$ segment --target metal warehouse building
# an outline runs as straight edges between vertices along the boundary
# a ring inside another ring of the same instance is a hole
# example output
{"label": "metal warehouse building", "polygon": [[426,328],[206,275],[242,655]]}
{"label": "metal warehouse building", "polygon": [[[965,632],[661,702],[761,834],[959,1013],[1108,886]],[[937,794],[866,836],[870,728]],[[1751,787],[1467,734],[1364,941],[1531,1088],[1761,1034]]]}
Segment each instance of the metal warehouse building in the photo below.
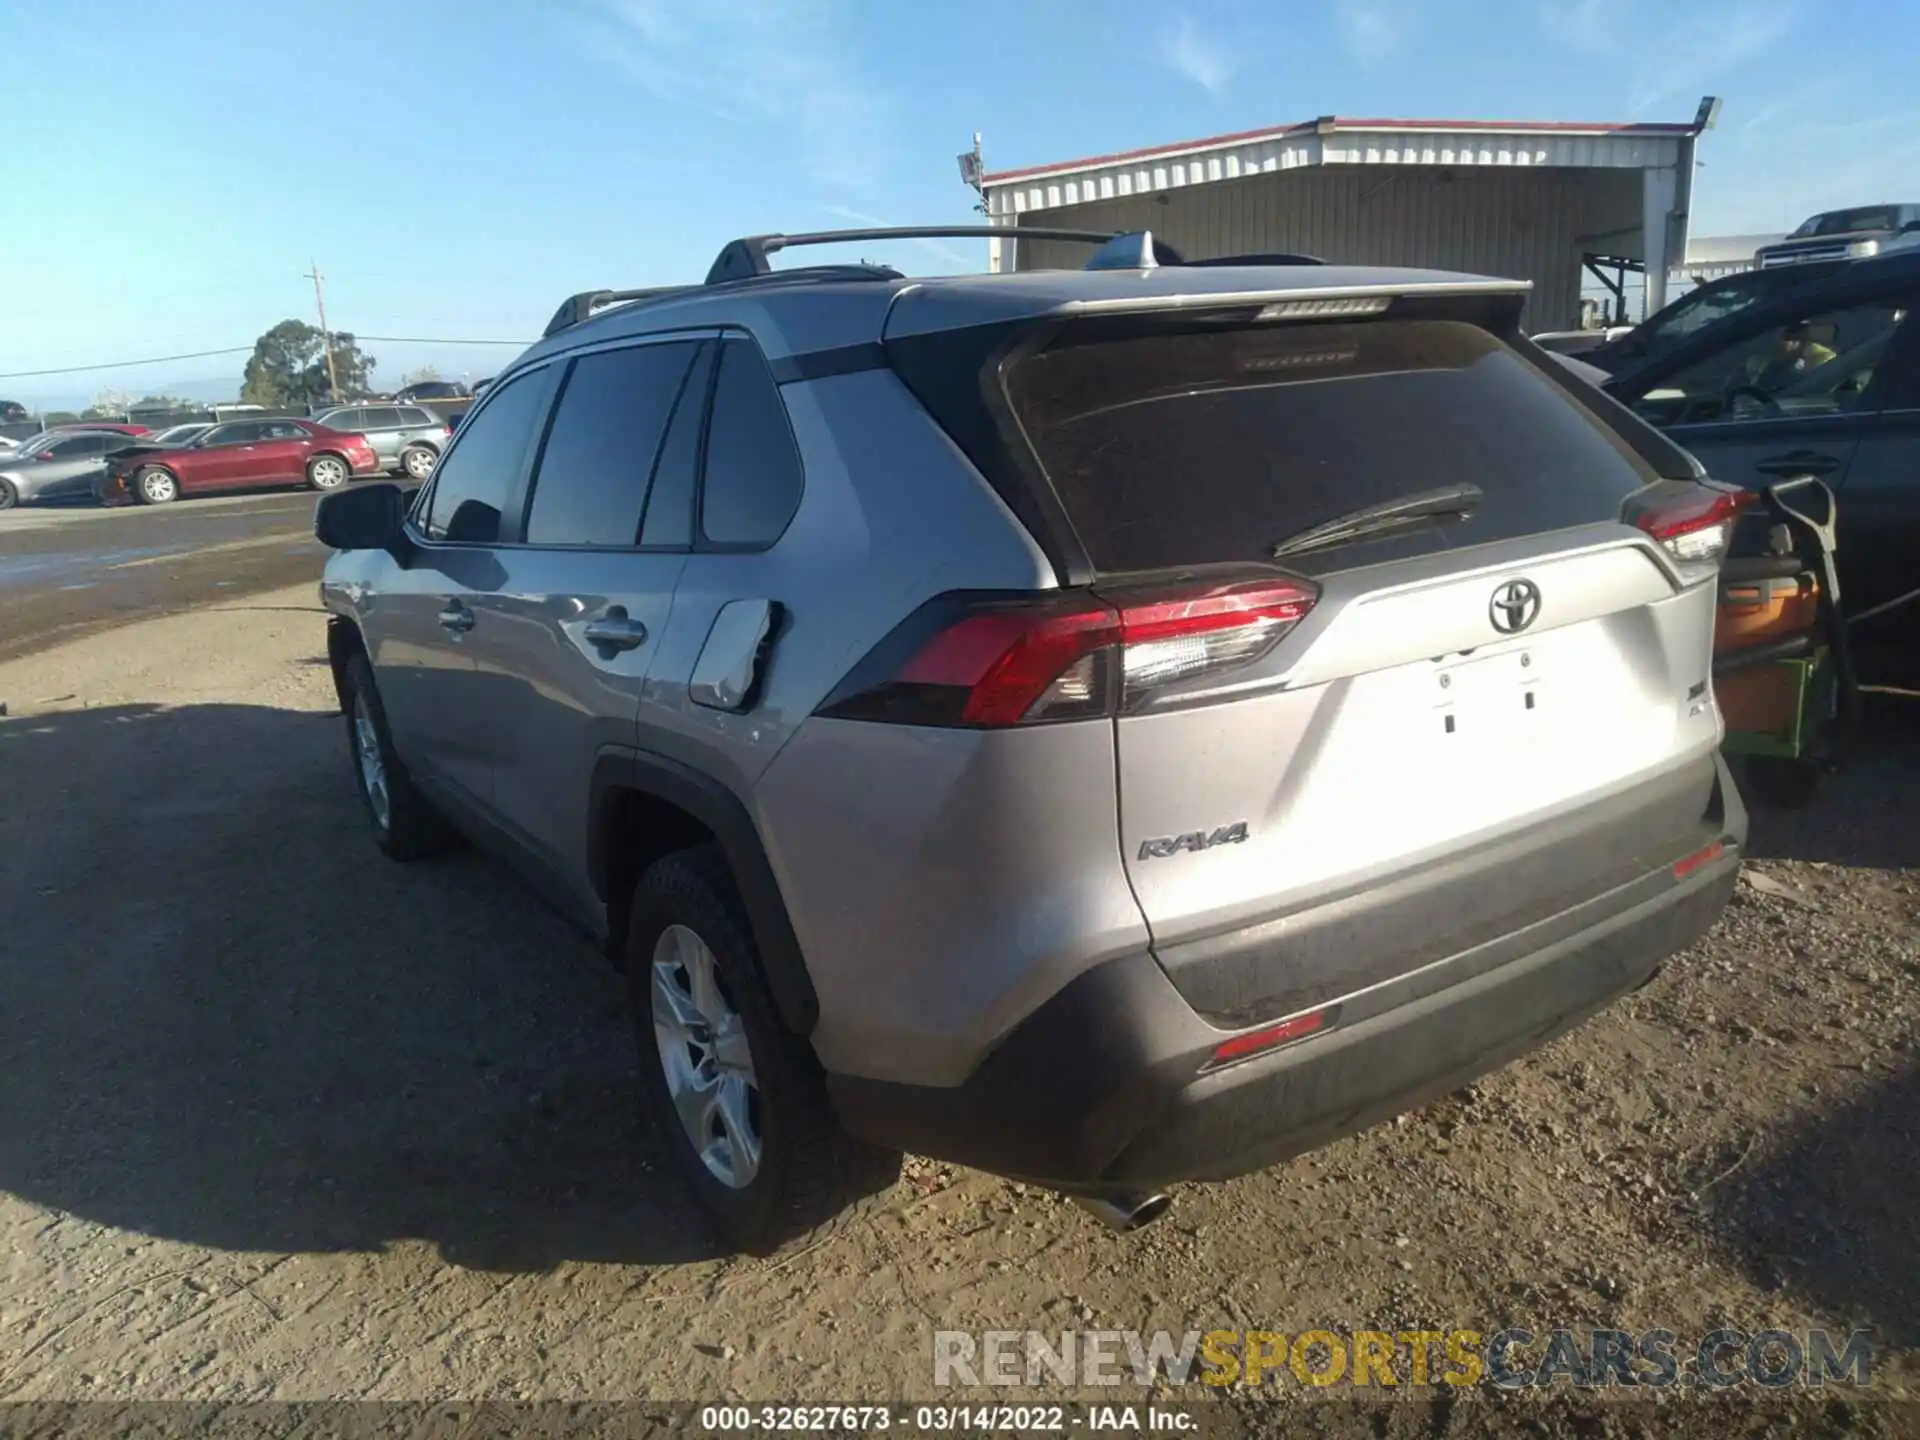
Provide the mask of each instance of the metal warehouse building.
{"label": "metal warehouse building", "polygon": [[[1307,253],[1335,263],[1426,266],[1532,280],[1534,287],[1524,322],[1531,331],[1570,328],[1578,323],[1583,273],[1601,277],[1617,294],[1628,273],[1644,272],[1648,311],[1664,304],[1669,271],[1686,255],[1696,143],[1717,114],[1718,102],[1708,98],[1690,123],[1668,124],[1320,119],[1311,122],[982,175],[979,185],[991,224],[1016,228],[1022,225],[1152,232],[1194,258],[1273,252]],[[1085,258],[1079,246],[1013,239],[989,241],[994,270],[1076,265]]]}

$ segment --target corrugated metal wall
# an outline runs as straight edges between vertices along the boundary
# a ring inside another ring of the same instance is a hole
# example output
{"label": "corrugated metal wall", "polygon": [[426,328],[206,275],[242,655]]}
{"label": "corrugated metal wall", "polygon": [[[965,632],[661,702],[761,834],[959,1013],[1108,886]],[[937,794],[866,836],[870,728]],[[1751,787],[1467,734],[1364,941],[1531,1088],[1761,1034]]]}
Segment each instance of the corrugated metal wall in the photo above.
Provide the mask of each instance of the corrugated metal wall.
{"label": "corrugated metal wall", "polygon": [[[1532,280],[1535,288],[1523,323],[1534,331],[1577,326],[1583,251],[1619,253],[1626,248],[1618,239],[1596,238],[1623,226],[1633,229],[1635,249],[1641,213],[1640,172],[1536,168],[1501,170],[1405,170],[1358,166],[1302,169],[1023,214],[1025,223],[1119,231],[1151,230],[1194,258],[1265,251],[1305,252],[1333,263],[1421,266]],[[1018,247],[1018,268],[1072,267],[1084,263],[1085,248],[1026,241]]]}

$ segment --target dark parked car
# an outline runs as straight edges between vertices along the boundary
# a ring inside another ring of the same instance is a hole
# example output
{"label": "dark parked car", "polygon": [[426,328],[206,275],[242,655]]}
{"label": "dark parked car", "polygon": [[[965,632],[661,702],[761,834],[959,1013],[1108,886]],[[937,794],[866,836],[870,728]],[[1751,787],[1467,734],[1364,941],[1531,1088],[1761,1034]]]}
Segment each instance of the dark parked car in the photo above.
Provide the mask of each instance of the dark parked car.
{"label": "dark parked car", "polygon": [[171,448],[137,447],[112,456],[95,492],[104,503],[165,504],[185,495],[303,484],[320,491],[336,490],[353,477],[382,473],[378,457],[365,436],[335,431],[306,420],[280,419],[234,421],[216,425],[185,445]]}
{"label": "dark parked car", "polygon": [[1848,262],[1843,260],[1805,264],[1784,269],[1743,271],[1702,284],[1669,303],[1623,335],[1580,353],[1582,359],[1622,378],[1658,360],[1699,331],[1755,305],[1823,281],[1844,269]]}
{"label": "dark parked car", "polygon": [[1838,496],[1838,555],[1845,607],[1855,615],[1920,586],[1920,334],[1911,317],[1920,296],[1920,251],[1842,267],[1819,282],[1757,304],[1690,337],[1658,361],[1608,383],[1607,390],[1696,455],[1716,479],[1756,489],[1799,474],[1819,476]]}
{"label": "dark parked car", "polygon": [[0,400],[0,423],[14,424],[27,422],[31,417],[25,407],[17,402]]}
{"label": "dark parked car", "polygon": [[457,382],[443,381],[423,381],[404,387],[393,396],[395,402],[408,403],[423,401],[435,401],[458,400],[468,398],[469,392],[466,386]]}

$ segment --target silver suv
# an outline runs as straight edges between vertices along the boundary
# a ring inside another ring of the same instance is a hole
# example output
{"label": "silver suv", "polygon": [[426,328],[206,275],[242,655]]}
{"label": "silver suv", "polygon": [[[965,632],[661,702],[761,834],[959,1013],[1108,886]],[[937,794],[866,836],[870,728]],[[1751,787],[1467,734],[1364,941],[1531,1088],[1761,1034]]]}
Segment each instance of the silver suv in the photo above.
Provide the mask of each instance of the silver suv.
{"label": "silver suv", "polygon": [[418,482],[428,477],[453,432],[447,421],[417,406],[376,403],[362,403],[332,408],[314,416],[315,422],[332,429],[363,434],[370,441],[383,468],[390,473],[401,473]]}
{"label": "silver suv", "polygon": [[650,1104],[696,1191],[734,1244],[764,1246],[905,1149],[1060,1188],[1123,1228],[1163,1211],[1162,1185],[1247,1173],[1423,1102],[1542,1043],[1640,984],[1713,923],[1730,894],[1746,828],[1709,682],[1717,571],[1737,502],[1680,450],[1522,337],[1523,283],[1413,270],[1184,262],[1139,236],[1114,239],[1086,269],[912,280],[872,265],[768,271],[767,253],[813,236],[734,241],[704,286],[576,296],[476,405],[425,490],[357,486],[320,502],[329,650],[373,836],[396,859],[425,856],[462,834],[506,855],[625,965]]}

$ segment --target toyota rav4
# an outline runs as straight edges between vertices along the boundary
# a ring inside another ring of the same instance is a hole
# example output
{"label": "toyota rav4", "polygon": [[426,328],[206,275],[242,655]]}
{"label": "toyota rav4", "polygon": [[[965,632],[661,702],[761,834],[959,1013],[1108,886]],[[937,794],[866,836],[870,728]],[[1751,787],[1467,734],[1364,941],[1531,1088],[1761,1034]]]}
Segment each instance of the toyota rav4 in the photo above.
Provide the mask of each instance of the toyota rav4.
{"label": "toyota rav4", "polygon": [[320,502],[329,648],[360,792],[378,846],[405,861],[467,836],[506,856],[625,965],[649,1103],[691,1183],[730,1241],[762,1246],[846,1177],[905,1148],[1060,1189],[1124,1228],[1164,1210],[1164,1185],[1245,1174],[1421,1103],[1533,1048],[1637,987],[1713,923],[1730,894],[1746,827],[1709,681],[1718,567],[1740,496],[1712,485],[1686,453],[1523,338],[1523,283],[1445,273],[1285,263],[1187,262],[1148,236],[1105,237],[1086,268],[914,280],[874,264],[771,270],[770,253],[843,234],[734,241],[701,286],[577,295],[475,404],[424,490],[356,486]]}

